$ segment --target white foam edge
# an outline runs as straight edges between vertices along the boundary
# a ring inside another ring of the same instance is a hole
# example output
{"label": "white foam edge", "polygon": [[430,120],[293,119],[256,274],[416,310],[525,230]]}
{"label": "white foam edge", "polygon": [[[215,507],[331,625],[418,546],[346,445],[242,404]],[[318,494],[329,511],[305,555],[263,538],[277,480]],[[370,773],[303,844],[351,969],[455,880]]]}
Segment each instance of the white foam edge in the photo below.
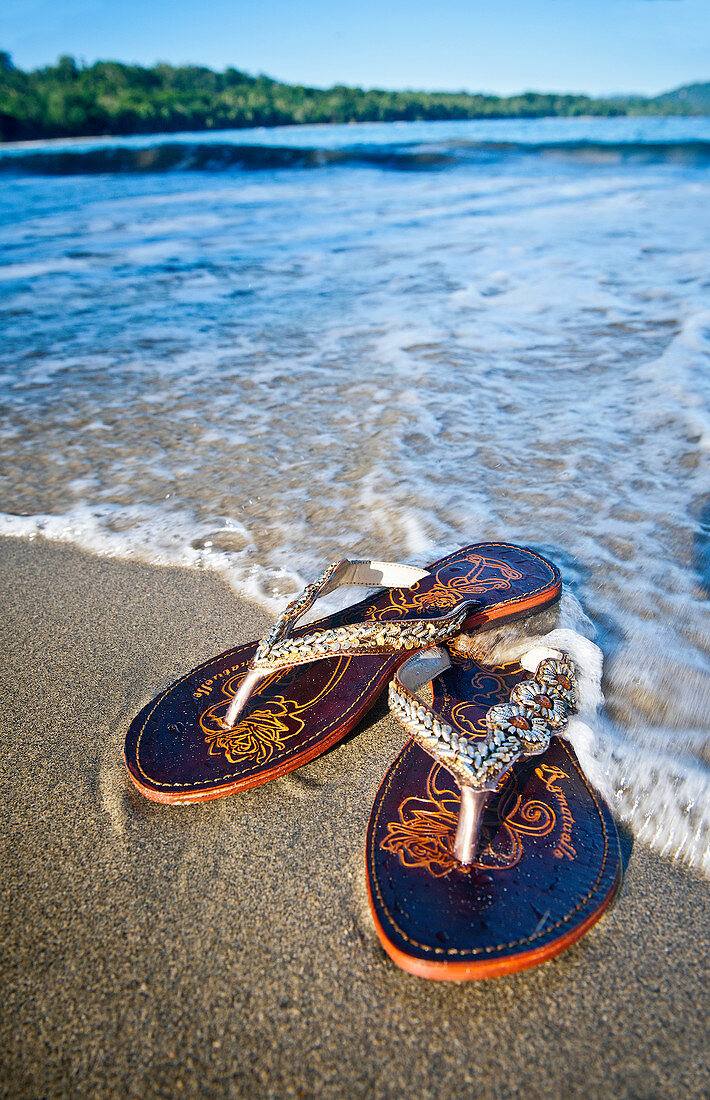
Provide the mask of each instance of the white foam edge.
{"label": "white foam edge", "polygon": [[[696,759],[684,754],[673,755],[652,749],[626,737],[605,714],[602,687],[603,653],[596,644],[579,631],[594,628],[574,596],[565,590],[559,606],[559,622],[573,622],[578,630],[564,624],[546,633],[502,640],[486,657],[487,664],[515,661],[535,650],[556,649],[567,654],[575,667],[577,686],[577,711],[570,721],[565,736],[574,749],[587,780],[607,801],[619,819],[629,825],[636,838],[660,854],[681,860],[710,876],[710,806],[707,799],[707,773]],[[662,743],[663,730],[653,731]]]}
{"label": "white foam edge", "polygon": [[[239,534],[245,541],[244,551],[228,552],[210,548],[196,549],[190,543],[215,534],[215,525],[208,527],[202,533],[186,520],[171,516],[168,523],[136,522],[129,535],[107,531],[102,524],[104,513],[86,506],[80,506],[64,514],[38,514],[27,516],[0,513],[0,536],[33,541],[38,538],[73,545],[96,556],[139,561],[151,565],[202,569],[221,573],[236,593],[253,601],[275,615],[280,612],[287,601],[304,586],[302,577],[295,571],[262,567],[245,556],[254,549],[248,530],[239,523],[231,522],[221,530],[226,534]],[[272,593],[276,581],[287,588],[287,592]]]}

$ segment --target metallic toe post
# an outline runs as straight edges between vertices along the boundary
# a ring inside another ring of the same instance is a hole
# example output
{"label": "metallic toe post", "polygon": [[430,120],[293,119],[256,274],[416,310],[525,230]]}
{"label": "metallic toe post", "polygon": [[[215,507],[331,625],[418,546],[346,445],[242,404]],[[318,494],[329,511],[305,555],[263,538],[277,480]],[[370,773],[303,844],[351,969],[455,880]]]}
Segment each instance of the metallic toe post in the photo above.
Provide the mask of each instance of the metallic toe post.
{"label": "metallic toe post", "polygon": [[453,853],[458,862],[465,866],[470,865],[474,861],[479,845],[484,810],[493,792],[489,790],[477,790],[467,785],[461,785],[461,804],[456,835],[453,849]]}
{"label": "metallic toe post", "polygon": [[509,702],[493,705],[485,714],[485,731],[465,730],[446,721],[443,713],[422,698],[421,689],[451,667],[451,651],[442,645],[419,651],[403,664],[390,684],[389,701],[391,710],[414,739],[456,779],[461,792],[459,816],[453,847],[454,858],[464,867],[474,863],[479,845],[484,808],[499,788],[501,781],[520,758],[547,752],[553,733],[562,734],[567,727],[568,713],[575,705],[574,668],[563,653],[538,646],[521,657],[523,668],[537,661],[534,679],[518,683],[511,693]]}

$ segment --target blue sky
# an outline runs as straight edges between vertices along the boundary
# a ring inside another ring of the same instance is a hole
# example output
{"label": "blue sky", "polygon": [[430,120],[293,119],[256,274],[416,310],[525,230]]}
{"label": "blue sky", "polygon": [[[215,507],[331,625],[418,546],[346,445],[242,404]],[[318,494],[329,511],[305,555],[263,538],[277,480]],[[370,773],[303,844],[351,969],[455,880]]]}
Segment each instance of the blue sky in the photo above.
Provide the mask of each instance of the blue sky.
{"label": "blue sky", "polygon": [[104,57],[150,65],[158,60],[198,63],[221,69],[229,64],[253,73],[262,72],[282,80],[322,86],[338,82],[371,87],[481,90],[506,94],[528,89],[599,93],[630,92],[656,93],[690,81],[710,79],[710,0],[436,0],[355,0],[345,4],[332,0],[132,0],[3,0],[0,16],[0,47],[9,51],[18,67],[30,68],[51,62],[65,52],[88,62]]}

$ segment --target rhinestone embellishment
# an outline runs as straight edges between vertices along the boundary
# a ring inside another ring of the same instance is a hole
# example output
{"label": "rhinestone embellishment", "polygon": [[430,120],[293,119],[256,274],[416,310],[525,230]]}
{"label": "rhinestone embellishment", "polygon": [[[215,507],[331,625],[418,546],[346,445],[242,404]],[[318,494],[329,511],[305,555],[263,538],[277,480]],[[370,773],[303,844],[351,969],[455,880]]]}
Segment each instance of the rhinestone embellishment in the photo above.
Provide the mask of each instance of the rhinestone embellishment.
{"label": "rhinestone embellishment", "polygon": [[405,729],[426,749],[469,786],[479,789],[494,789],[502,776],[519,756],[543,753],[548,748],[551,736],[562,731],[567,726],[568,712],[575,706],[575,685],[573,668],[567,659],[546,658],[539,665],[534,679],[520,683],[513,690],[509,702],[491,707],[486,716],[487,733],[483,739],[475,739],[439,719],[434,711],[394,680],[390,683],[389,694],[390,707]]}
{"label": "rhinestone embellishment", "polygon": [[266,653],[257,652],[252,666],[266,671],[286,664],[303,663],[327,656],[366,650],[395,652],[425,648],[446,640],[459,631],[467,613],[465,606],[457,612],[455,616],[443,620],[383,623],[359,623],[330,630],[320,631],[295,638],[287,638],[272,644]]}
{"label": "rhinestone embellishment", "polygon": [[368,621],[293,637],[291,631],[297,620],[310,609],[342,562],[334,561],[316,580],[306,586],[301,594],[287,606],[269,631],[260,642],[251,664],[253,669],[266,673],[289,666],[306,663],[321,658],[356,652],[382,652],[393,653],[424,648],[449,640],[459,632],[469,611],[467,603],[453,611],[449,611],[437,620]]}

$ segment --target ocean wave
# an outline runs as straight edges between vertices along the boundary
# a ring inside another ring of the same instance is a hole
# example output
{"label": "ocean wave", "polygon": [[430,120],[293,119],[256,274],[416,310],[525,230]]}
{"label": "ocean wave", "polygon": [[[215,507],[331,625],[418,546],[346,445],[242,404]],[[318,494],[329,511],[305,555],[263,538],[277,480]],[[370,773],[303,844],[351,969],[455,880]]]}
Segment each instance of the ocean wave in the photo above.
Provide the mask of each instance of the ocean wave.
{"label": "ocean wave", "polygon": [[500,141],[462,141],[392,145],[357,144],[340,148],[329,148],[209,141],[158,141],[154,144],[134,147],[123,144],[109,144],[87,148],[47,147],[37,150],[0,150],[0,171],[37,175],[67,175],[195,171],[214,172],[230,170],[300,169],[358,165],[396,171],[420,171],[442,169],[482,160],[516,157],[557,157],[600,164],[625,162],[702,164],[710,162],[710,141],[697,140],[630,141],[600,141],[584,140],[536,142]]}

